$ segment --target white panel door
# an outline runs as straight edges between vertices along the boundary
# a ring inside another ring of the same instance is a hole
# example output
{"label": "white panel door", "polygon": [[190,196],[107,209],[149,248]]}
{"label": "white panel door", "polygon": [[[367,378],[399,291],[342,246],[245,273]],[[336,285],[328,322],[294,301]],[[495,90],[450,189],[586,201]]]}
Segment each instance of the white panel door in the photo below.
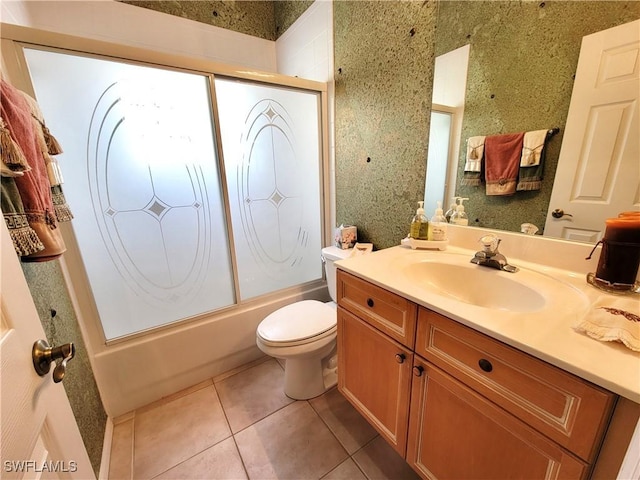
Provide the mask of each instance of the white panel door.
{"label": "white panel door", "polygon": [[53,384],[52,372],[41,378],[34,370],[31,353],[33,344],[36,340],[46,338],[5,224],[1,221],[2,225],[0,251],[2,260],[0,292],[1,302],[0,329],[0,396],[1,464],[0,479],[43,478],[57,478],[90,479],[95,477],[62,383]]}
{"label": "white panel door", "polygon": [[[602,236],[606,218],[615,217],[621,211],[637,210],[640,205],[640,122],[640,20],[583,37],[566,127],[544,232],[545,235],[596,243]],[[572,215],[556,218],[551,213],[557,209]]]}

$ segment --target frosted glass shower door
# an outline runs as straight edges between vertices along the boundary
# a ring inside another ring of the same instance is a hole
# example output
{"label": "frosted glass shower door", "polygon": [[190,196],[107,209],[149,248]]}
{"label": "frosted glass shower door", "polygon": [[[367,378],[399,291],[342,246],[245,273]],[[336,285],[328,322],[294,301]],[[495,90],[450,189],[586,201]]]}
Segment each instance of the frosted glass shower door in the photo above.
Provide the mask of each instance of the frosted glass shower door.
{"label": "frosted glass shower door", "polygon": [[65,178],[63,188],[75,217],[72,224],[106,338],[113,339],[235,304],[234,284],[211,110],[211,76],[28,48],[25,53],[37,97],[50,129],[62,145],[64,152],[59,158]]}
{"label": "frosted glass shower door", "polygon": [[322,233],[321,186],[320,102],[318,93],[236,80],[216,78],[215,85],[234,237],[234,243],[241,299],[246,299],[288,287],[320,279],[322,275],[320,256]]}

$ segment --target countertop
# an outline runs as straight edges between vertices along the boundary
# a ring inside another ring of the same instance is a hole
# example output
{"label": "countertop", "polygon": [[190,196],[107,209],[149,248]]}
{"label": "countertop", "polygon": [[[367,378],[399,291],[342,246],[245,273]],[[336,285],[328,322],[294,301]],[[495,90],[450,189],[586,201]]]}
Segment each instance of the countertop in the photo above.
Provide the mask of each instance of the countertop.
{"label": "countertop", "polygon": [[[352,257],[336,262],[338,268],[357,276],[496,339],[635,402],[640,404],[640,352],[635,352],[618,342],[602,342],[575,331],[572,326],[587,314],[592,303],[603,297],[617,298],[588,284],[584,274],[532,263],[514,258],[509,258],[509,263],[518,266],[523,274],[544,274],[563,283],[562,288],[575,289],[582,293],[582,302],[565,305],[560,295],[555,295],[552,313],[499,311],[464,303],[449,297],[432,292],[413,282],[400,273],[405,266],[435,255],[461,255],[460,259],[473,257],[474,251],[450,245],[444,252],[419,250],[413,250],[404,246],[396,246],[364,255]],[[497,275],[519,275],[496,270],[491,270]],[[635,296],[638,300],[640,307],[640,296]]]}

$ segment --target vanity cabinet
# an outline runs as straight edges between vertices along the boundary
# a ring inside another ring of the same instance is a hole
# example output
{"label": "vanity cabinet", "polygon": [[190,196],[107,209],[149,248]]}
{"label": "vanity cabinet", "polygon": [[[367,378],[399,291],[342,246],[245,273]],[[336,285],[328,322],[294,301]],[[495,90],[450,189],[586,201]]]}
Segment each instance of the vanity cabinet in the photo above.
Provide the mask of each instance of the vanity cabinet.
{"label": "vanity cabinet", "polygon": [[339,307],[337,320],[339,344],[338,349],[338,387],[341,392],[401,456],[405,456],[406,448],[413,355],[412,351],[343,309]]}
{"label": "vanity cabinet", "polygon": [[415,366],[419,371],[413,380],[411,398],[411,416],[406,460],[422,477],[430,479],[463,479],[467,478],[490,479],[545,479],[549,478],[578,479],[585,478],[587,465],[533,429],[443,371],[416,356]]}
{"label": "vanity cabinet", "polygon": [[549,364],[515,349],[448,318],[426,309],[421,309],[419,313],[415,352],[499,406],[588,463],[594,461],[614,405],[616,395]]}
{"label": "vanity cabinet", "polygon": [[338,269],[338,389],[421,476],[427,479],[462,478],[552,478],[585,479],[590,475],[617,399],[616,395],[446,317],[419,306],[398,295]]}

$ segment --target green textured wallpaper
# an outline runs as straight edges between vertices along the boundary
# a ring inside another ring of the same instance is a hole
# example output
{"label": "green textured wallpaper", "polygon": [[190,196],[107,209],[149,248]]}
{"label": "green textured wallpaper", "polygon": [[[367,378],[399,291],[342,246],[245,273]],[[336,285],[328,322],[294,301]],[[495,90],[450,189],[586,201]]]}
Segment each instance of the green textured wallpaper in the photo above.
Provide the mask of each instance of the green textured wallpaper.
{"label": "green textured wallpaper", "polygon": [[274,0],[275,28],[276,37],[278,37],[284,33],[314,2],[314,0]]}
{"label": "green textured wallpaper", "polygon": [[94,470],[97,477],[99,472],[107,417],[100,397],[75,313],[66,289],[59,262],[57,260],[41,263],[23,263],[22,268],[46,335],[47,342],[52,346],[73,342],[76,348],[76,355],[67,365],[67,370],[62,384],[67,394],[82,437]]}
{"label": "green textured wallpaper", "polygon": [[238,1],[207,0],[187,1],[157,0],[117,0],[125,3],[149,9],[227,29],[270,40],[276,40],[275,26],[274,1],[252,1],[248,0]]}
{"label": "green textured wallpaper", "polygon": [[173,15],[269,40],[275,40],[286,31],[313,2],[313,0],[279,0],[275,1],[223,0],[212,1],[202,0],[192,1],[138,0],[117,0],[125,3]]}
{"label": "green textured wallpaper", "polygon": [[[437,23],[436,56],[467,44],[471,46],[458,174],[457,195],[471,198],[466,203],[470,224],[519,232],[522,222],[532,222],[542,230],[545,222],[572,91],[582,37],[586,35],[640,18],[640,2],[634,1],[441,1],[439,7]],[[476,135],[488,135],[550,128],[562,129],[548,142],[543,185],[540,191],[518,192],[513,196],[486,196],[484,185],[479,187],[460,186],[467,138]]]}
{"label": "green textured wallpaper", "polygon": [[416,1],[336,1],[334,6],[335,72],[335,135],[337,223],[357,225],[359,241],[374,243],[377,249],[396,245],[407,235],[411,217],[415,211],[417,201],[423,198],[432,92],[436,9],[434,2]]}

